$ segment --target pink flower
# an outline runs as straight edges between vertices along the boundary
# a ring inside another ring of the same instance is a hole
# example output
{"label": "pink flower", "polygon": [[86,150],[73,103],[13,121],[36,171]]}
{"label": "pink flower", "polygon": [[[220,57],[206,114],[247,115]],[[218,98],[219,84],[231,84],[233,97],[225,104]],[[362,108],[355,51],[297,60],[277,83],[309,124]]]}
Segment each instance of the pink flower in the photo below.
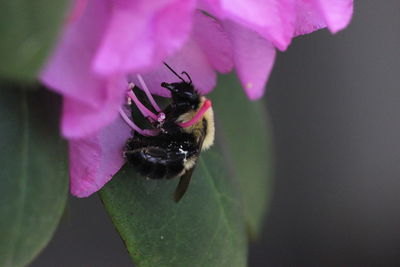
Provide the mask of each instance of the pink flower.
{"label": "pink flower", "polygon": [[327,27],[334,33],[346,27],[352,15],[353,0],[143,0],[77,0],[69,21],[66,25],[56,48],[42,72],[41,79],[49,88],[63,95],[62,133],[70,142],[70,159],[71,193],[79,197],[85,197],[100,189],[123,165],[122,149],[131,132],[117,114],[124,100],[128,80],[138,84],[136,73],[142,75],[152,93],[168,97],[168,93],[160,86],[161,82],[171,82],[177,80],[161,63],[165,61],[174,68],[180,71],[184,70],[190,73],[194,83],[201,93],[206,94],[214,88],[216,81],[216,72],[225,73],[235,69],[249,98],[256,99],[261,97],[275,58],[275,48],[285,51],[293,37]]}

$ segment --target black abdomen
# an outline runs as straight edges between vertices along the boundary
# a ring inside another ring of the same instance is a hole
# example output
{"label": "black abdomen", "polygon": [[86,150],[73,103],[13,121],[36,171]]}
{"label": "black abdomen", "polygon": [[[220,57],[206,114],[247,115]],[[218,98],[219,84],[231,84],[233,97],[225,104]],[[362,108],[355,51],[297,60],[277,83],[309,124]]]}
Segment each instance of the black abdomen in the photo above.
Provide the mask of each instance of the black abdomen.
{"label": "black abdomen", "polygon": [[165,178],[169,179],[178,176],[184,169],[184,159],[179,158],[177,159],[170,159],[167,157],[156,157],[153,155],[148,153],[148,148],[138,150],[134,151],[126,151],[125,154],[127,159],[134,167],[140,174],[151,179],[161,179]]}
{"label": "black abdomen", "polygon": [[145,137],[140,135],[136,135],[128,141],[124,154],[128,162],[132,164],[137,171],[142,175],[151,179],[168,179],[176,177],[182,173],[185,168],[185,163],[197,154],[198,147],[192,135],[182,133],[174,139],[169,135],[161,135],[153,137]]}

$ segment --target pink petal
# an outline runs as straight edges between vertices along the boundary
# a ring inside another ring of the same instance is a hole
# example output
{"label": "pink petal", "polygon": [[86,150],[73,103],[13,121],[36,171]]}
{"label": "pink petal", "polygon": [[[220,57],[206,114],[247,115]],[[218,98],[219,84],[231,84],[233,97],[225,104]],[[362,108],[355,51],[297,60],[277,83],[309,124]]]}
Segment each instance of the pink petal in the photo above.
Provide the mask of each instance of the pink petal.
{"label": "pink petal", "polygon": [[244,26],[259,32],[261,35],[269,40],[277,47],[281,50],[285,50],[291,41],[293,33],[293,23],[290,18],[294,16],[293,10],[293,4],[289,4],[295,0],[249,0],[245,1],[241,0],[203,0],[200,6],[211,12],[215,11],[217,12],[211,14],[221,19],[229,19]]}
{"label": "pink petal", "polygon": [[92,134],[115,119],[118,113],[118,110],[123,100],[123,96],[126,85],[126,81],[122,75],[114,75],[114,77],[106,77],[100,76],[94,73],[91,68],[92,61],[103,34],[103,30],[109,17],[109,13],[107,1],[103,0],[91,1],[83,14],[75,21],[69,24],[66,28],[63,36],[59,42],[56,49],[41,74],[41,78],[42,82],[55,91],[64,96],[64,103],[62,125],[62,132],[65,137],[70,138],[80,138],[84,136]]}
{"label": "pink petal", "polygon": [[106,75],[115,72],[125,72],[127,71],[150,66],[152,62],[155,45],[151,38],[151,34],[146,31],[149,29],[149,19],[143,13],[121,8],[115,8],[111,19],[106,31],[105,37],[93,64],[95,70],[99,73]]}
{"label": "pink petal", "polygon": [[81,139],[69,141],[70,161],[71,193],[78,197],[86,197],[102,188],[122,166],[124,162],[122,155],[125,144],[131,134],[130,128],[124,123],[122,119],[118,118],[112,123],[94,135]]}
{"label": "pink petal", "polygon": [[328,26],[331,32],[335,33],[340,30],[341,30],[347,26],[351,18],[353,10],[353,0],[299,0],[296,7],[297,17],[295,35],[306,34],[325,27]]}
{"label": "pink petal", "polygon": [[172,55],[176,51],[181,48],[188,38],[191,30],[192,30],[192,22],[195,9],[196,0],[175,0],[158,13],[156,17],[153,21],[154,32],[157,46],[156,51],[158,54],[158,59],[162,59],[166,56]]}
{"label": "pink petal", "polygon": [[297,12],[296,21],[296,27],[294,35],[296,36],[310,33],[319,29],[326,27],[325,20],[321,14],[320,10],[315,4],[313,0],[298,0],[296,7],[296,14]]}
{"label": "pink petal", "polygon": [[176,0],[171,2],[161,1],[152,1],[142,0],[126,4],[122,1],[117,2],[118,4],[113,5],[112,16],[106,31],[104,39],[94,63],[94,67],[97,72],[102,74],[106,74],[122,72],[136,72],[153,67],[156,62],[160,62],[162,58],[174,52],[181,47],[186,40],[191,29],[191,18],[195,7],[194,0]]}
{"label": "pink petal", "polygon": [[121,77],[118,77],[113,79],[103,81],[102,87],[98,88],[99,91],[104,94],[104,101],[101,102],[101,106],[95,107],[86,103],[68,97],[64,97],[63,104],[63,114],[61,126],[63,135],[68,139],[85,137],[98,131],[103,127],[107,125],[118,116],[118,111],[124,100],[125,90],[127,87],[127,82],[125,78]]}
{"label": "pink petal", "polygon": [[66,19],[67,24],[68,23],[71,23],[79,19],[83,14],[88,6],[89,0],[74,0],[72,4],[72,7]]}
{"label": "pink petal", "polygon": [[225,31],[220,23],[216,20],[200,12],[196,12],[194,19],[194,27],[192,35],[194,39],[198,44],[201,48],[213,68],[222,73],[230,72],[233,66],[232,46],[230,41]]}
{"label": "pink petal", "polygon": [[353,10],[353,0],[317,0],[320,9],[325,19],[327,25],[331,32],[335,33],[341,30],[347,26],[352,16]]}
{"label": "pink petal", "polygon": [[103,34],[103,30],[109,18],[109,13],[106,0],[90,1],[83,15],[77,20],[67,26],[62,36],[57,45],[56,49],[50,58],[41,74],[41,79],[45,84],[58,93],[96,108],[100,107],[104,99],[104,94],[98,89],[102,87],[103,80],[91,71],[91,63]]}
{"label": "pink petal", "polygon": [[[211,91],[216,85],[216,75],[206,56],[196,42],[190,39],[179,51],[172,56],[166,59],[165,62],[169,65],[179,74],[183,71],[186,71],[190,76],[196,89],[202,94],[205,94]],[[169,91],[159,85],[163,82],[173,83],[172,82],[181,82],[166,66],[162,64],[153,71],[142,74],[143,78],[151,92],[158,95],[168,97],[170,96]],[[136,77],[134,75],[130,77],[131,81],[140,86]],[[182,78],[187,78],[183,74]]]}
{"label": "pink petal", "polygon": [[224,10],[222,8],[221,1],[219,0],[200,0],[199,2],[198,0],[197,8],[200,10],[207,12],[208,14],[212,14],[215,17],[221,20],[225,19],[226,18],[226,14]]}
{"label": "pink petal", "polygon": [[262,30],[268,39],[277,45],[281,49],[285,49],[290,41],[290,34],[286,37],[281,19],[278,0],[252,0],[248,1],[236,0],[222,0],[222,4],[225,10],[231,13],[233,19],[247,27],[252,28],[255,30]]}
{"label": "pink petal", "polygon": [[235,67],[242,84],[248,97],[253,100],[260,98],[263,94],[265,90],[265,86],[273,66],[276,53],[273,45],[268,41],[255,32],[235,23],[229,22],[225,22],[225,26],[232,40],[234,55]]}

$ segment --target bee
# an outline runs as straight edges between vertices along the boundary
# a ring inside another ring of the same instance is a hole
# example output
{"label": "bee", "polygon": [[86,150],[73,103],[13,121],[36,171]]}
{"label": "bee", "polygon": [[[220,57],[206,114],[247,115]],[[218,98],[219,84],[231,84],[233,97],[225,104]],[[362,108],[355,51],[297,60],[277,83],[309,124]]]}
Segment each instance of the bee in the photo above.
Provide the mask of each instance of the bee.
{"label": "bee", "polygon": [[153,122],[154,127],[158,130],[157,134],[152,136],[141,134],[134,132],[133,137],[128,140],[124,152],[124,156],[129,163],[142,175],[150,179],[168,179],[180,177],[180,180],[174,195],[175,202],[178,202],[183,196],[187,190],[201,151],[208,149],[213,145],[215,132],[213,111],[211,105],[211,101],[198,93],[192,83],[190,76],[185,72],[181,72],[187,77],[189,81],[185,80],[179,75],[168,65],[164,63],[169,70],[182,81],[179,82],[169,83],[164,82],[160,85],[171,92],[171,103],[161,112],[166,115],[163,121]]}

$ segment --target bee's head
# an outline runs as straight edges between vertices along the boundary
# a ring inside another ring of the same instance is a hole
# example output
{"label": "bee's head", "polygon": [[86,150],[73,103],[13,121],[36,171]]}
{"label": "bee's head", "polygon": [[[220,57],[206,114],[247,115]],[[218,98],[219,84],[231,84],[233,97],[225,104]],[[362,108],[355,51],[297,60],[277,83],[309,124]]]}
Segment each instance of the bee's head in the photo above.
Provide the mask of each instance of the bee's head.
{"label": "bee's head", "polygon": [[182,82],[170,83],[162,82],[161,86],[167,89],[171,92],[174,105],[178,107],[182,112],[186,112],[191,109],[197,109],[200,102],[200,96],[195,90],[192,84],[192,81],[188,73],[185,71],[181,72],[188,78],[188,82],[184,79],[171,68],[168,64],[164,62],[164,64],[175,76],[179,78]]}
{"label": "bee's head", "polygon": [[200,99],[199,95],[195,90],[192,84],[190,83],[185,82],[173,83],[168,83],[164,82],[160,84],[162,85],[161,86],[167,89],[171,92],[172,98],[175,105],[183,106],[187,106],[193,109],[197,109],[198,104],[199,106]]}

